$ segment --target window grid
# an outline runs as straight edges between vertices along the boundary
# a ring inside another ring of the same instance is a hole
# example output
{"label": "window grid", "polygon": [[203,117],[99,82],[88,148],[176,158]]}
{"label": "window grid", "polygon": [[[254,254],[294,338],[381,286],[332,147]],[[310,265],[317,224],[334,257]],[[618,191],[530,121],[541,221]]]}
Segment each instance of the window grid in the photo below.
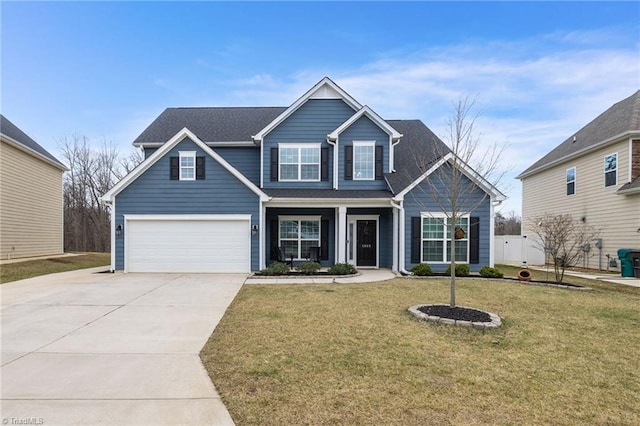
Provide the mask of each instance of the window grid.
{"label": "window grid", "polygon": [[617,153],[613,153],[615,154],[608,155],[604,157],[604,167],[605,183],[605,187],[608,187],[617,185]]}
{"label": "window grid", "polygon": [[180,173],[179,180],[195,180],[195,152],[180,152]]}
{"label": "window grid", "polygon": [[375,160],[375,143],[354,143],[353,152],[353,180],[374,180]]}
{"label": "window grid", "polygon": [[297,146],[281,146],[279,148],[279,157],[280,181],[320,181],[320,146],[309,147]]}
{"label": "window grid", "polygon": [[566,195],[574,195],[575,193],[576,170],[576,169],[577,168],[573,167],[566,170]]}
{"label": "window grid", "polygon": [[285,258],[289,258],[293,256],[295,260],[309,259],[310,255],[310,247],[320,247],[320,220],[310,219],[284,219],[279,221],[279,246],[282,248]]}
{"label": "window grid", "polygon": [[[422,217],[422,262],[451,262],[450,252],[451,248],[451,235],[449,227],[450,219],[446,218],[428,217]],[[464,238],[455,240],[455,256],[456,262],[468,262],[468,247],[469,217],[463,217],[458,219],[456,226],[462,228],[464,232]]]}

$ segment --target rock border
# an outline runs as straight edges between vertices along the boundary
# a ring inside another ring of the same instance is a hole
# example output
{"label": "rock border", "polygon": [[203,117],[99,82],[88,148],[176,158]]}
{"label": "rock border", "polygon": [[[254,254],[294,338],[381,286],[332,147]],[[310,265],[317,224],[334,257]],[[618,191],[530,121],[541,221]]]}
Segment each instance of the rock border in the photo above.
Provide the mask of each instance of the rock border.
{"label": "rock border", "polygon": [[408,312],[415,317],[422,320],[445,324],[480,329],[493,329],[501,326],[502,324],[500,317],[493,313],[475,308],[463,306],[459,306],[457,307],[479,311],[488,314],[491,319],[491,322],[475,322],[449,319],[425,314],[419,310],[420,307],[431,306],[443,306],[443,304],[418,304],[408,308]]}

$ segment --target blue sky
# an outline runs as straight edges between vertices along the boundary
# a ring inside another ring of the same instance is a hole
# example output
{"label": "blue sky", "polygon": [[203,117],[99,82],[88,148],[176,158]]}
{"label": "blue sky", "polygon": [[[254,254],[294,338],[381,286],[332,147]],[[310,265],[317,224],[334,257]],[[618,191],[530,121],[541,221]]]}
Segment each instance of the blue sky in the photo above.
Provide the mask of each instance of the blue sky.
{"label": "blue sky", "polygon": [[363,104],[367,104],[386,119],[419,118],[438,135],[443,135],[454,100],[466,94],[478,97],[481,139],[486,143],[509,142],[503,161],[513,167],[501,186],[510,198],[500,210],[521,212],[521,185],[513,177],[616,102],[640,89],[640,2],[306,2],[1,2],[1,113],[57,157],[59,140],[81,134],[97,142],[110,141],[126,155],[134,138],[167,106],[287,106],[324,76],[328,76]]}

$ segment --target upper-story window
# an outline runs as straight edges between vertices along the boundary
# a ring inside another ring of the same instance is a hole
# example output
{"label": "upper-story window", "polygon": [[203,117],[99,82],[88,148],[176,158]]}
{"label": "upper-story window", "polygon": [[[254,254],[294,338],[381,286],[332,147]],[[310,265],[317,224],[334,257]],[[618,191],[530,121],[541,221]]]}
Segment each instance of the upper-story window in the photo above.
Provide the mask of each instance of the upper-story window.
{"label": "upper-story window", "polygon": [[576,190],[575,186],[576,184],[576,169],[577,168],[573,167],[566,170],[566,195],[574,195]]}
{"label": "upper-story window", "polygon": [[179,180],[196,180],[196,151],[179,151]]}
{"label": "upper-story window", "polygon": [[375,167],[375,142],[353,142],[353,180],[373,180],[375,177],[374,173]]}
{"label": "upper-story window", "polygon": [[301,145],[283,144],[279,144],[279,181],[320,181],[320,144],[307,144]]}
{"label": "upper-story window", "polygon": [[613,153],[604,157],[604,167],[605,187],[608,187],[617,185],[617,153]]}

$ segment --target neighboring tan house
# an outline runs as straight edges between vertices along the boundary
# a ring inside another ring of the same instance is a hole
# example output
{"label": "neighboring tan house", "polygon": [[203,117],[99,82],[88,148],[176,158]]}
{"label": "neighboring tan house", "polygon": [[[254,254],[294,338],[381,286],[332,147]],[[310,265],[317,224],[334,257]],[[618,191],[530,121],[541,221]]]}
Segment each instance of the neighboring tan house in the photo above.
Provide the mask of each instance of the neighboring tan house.
{"label": "neighboring tan house", "polygon": [[6,118],[0,114],[0,260],[59,254],[63,253],[63,174],[67,169],[64,165]]}
{"label": "neighboring tan house", "polygon": [[[451,236],[444,230],[447,222],[431,194],[433,190],[424,180],[431,175],[447,180],[454,154],[419,120],[384,120],[367,106],[361,104],[327,77],[323,79],[288,107],[167,108],[133,143],[144,149],[145,161],[102,197],[112,208],[112,269],[133,272],[250,272],[282,258],[299,262],[308,259],[319,260],[324,267],[346,261],[360,268],[389,268],[400,272],[418,263],[428,262],[434,270],[446,270]],[[458,207],[467,213],[459,221],[460,234],[456,233],[456,260],[475,271],[493,263],[493,209],[505,196],[473,171],[465,168],[466,182],[471,183],[473,202]],[[417,164],[415,154],[430,155],[425,163]]]}
{"label": "neighboring tan house", "polygon": [[606,269],[608,264],[606,255],[610,255],[612,259],[617,259],[617,250],[621,248],[640,248],[640,90],[629,97],[615,104],[539,160],[519,175],[523,185],[523,234],[532,237],[531,220],[544,212],[569,214],[587,224],[601,229],[602,247],[600,251],[595,244],[591,245],[588,258],[589,267]]}

